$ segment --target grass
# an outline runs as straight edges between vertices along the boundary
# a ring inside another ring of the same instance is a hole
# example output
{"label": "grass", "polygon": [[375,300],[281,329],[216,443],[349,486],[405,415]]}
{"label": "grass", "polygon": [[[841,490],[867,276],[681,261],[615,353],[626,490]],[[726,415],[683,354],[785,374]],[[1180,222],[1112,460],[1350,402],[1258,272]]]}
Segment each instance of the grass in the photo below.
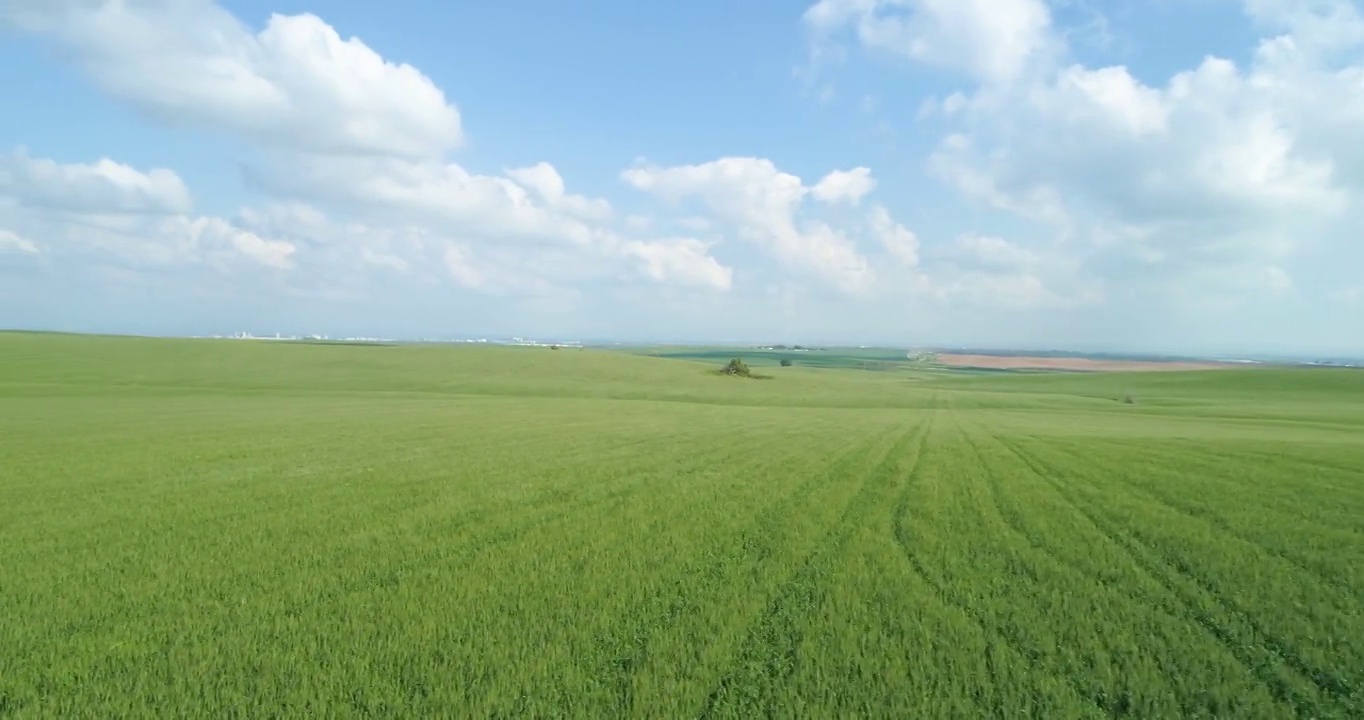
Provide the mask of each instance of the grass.
{"label": "grass", "polygon": [[606,352],[511,348],[379,347],[0,334],[0,717],[228,716],[923,717],[1361,717],[1364,702],[1364,373],[1335,370],[1260,370],[1134,375],[956,375],[784,368],[769,382],[737,382],[710,374],[714,364]]}

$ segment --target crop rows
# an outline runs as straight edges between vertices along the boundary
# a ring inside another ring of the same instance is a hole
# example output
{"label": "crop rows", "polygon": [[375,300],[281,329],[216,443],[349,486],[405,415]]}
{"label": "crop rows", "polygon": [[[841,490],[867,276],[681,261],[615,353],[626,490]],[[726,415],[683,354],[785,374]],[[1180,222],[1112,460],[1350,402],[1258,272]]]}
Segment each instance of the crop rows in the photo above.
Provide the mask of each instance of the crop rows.
{"label": "crop rows", "polygon": [[1172,433],[1156,411],[1053,409],[960,387],[915,384],[905,408],[841,408],[449,393],[144,394],[134,388],[83,397],[77,388],[46,396],[34,389],[9,396],[0,421],[0,633],[0,717],[168,715],[814,717],[1361,717],[1364,707],[1364,450],[1322,433],[1317,443],[1265,442],[1255,427],[1210,423],[1204,436]]}

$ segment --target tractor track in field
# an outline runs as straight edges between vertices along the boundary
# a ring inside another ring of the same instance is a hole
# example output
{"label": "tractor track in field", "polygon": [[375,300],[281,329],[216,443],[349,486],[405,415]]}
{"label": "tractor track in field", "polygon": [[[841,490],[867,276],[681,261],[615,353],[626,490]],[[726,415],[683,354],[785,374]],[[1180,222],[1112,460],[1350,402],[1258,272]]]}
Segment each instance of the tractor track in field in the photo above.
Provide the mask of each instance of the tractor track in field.
{"label": "tractor track in field", "polygon": [[743,671],[760,665],[763,677],[771,679],[790,677],[797,664],[796,649],[800,639],[796,621],[817,604],[823,593],[820,583],[830,561],[834,559],[879,495],[884,493],[895,477],[898,461],[909,447],[920,445],[927,428],[926,424],[920,424],[908,432],[900,435],[873,466],[836,521],[823,537],[805,556],[799,567],[781,583],[770,597],[764,613],[752,623],[730,669],[723,674],[707,695],[698,718],[711,718],[721,715],[725,704],[735,702],[746,708],[764,699],[756,695],[738,695],[743,690],[754,690],[753,684],[740,682]]}
{"label": "tractor track in field", "polygon": [[[1206,616],[1188,600],[1186,593],[1170,581],[1168,571],[1199,586],[1223,611],[1232,612],[1216,595],[1200,585],[1198,578],[1190,576],[1168,558],[1165,553],[1128,532],[1124,532],[1121,524],[1108,518],[1094,503],[1079,498],[1072,488],[1058,478],[1068,474],[1000,437],[1001,443],[1008,447],[1033,474],[1052,485],[1080,515],[1118,547],[1122,548],[1133,561],[1170,593],[1182,601],[1182,608],[1174,609],[1177,617]],[[1215,630],[1218,640],[1229,646],[1238,660],[1245,660],[1235,652],[1234,641],[1212,622],[1211,630]],[[1254,665],[1246,661],[1247,669]],[[1168,572],[1160,571],[1162,564]]]}
{"label": "tractor track in field", "polygon": [[[1138,528],[1133,528],[1129,536],[1160,557],[1168,565],[1190,579],[1230,615],[1240,618],[1262,641],[1264,647],[1282,659],[1287,665],[1314,685],[1329,698],[1351,699],[1355,704],[1364,701],[1364,694],[1345,680],[1320,667],[1316,667],[1298,652],[1293,644],[1273,633],[1249,611],[1238,606],[1233,597],[1229,598],[1217,588],[1216,583],[1186,561],[1160,549]],[[1115,475],[1126,488],[1184,517],[1202,521],[1230,536],[1262,551],[1268,556],[1283,561],[1334,588],[1334,583],[1312,568],[1303,565],[1275,550],[1197,514],[1181,508],[1154,492],[1131,481],[1128,473],[1120,470]],[[1348,613],[1356,608],[1332,607],[1334,611]],[[1077,458],[1072,452],[1061,446],[1058,451]]]}
{"label": "tractor track in field", "polygon": [[[1044,656],[1005,624],[993,622],[970,603],[959,597],[948,588],[945,582],[922,561],[914,550],[912,532],[907,521],[910,513],[910,498],[922,468],[922,455],[927,436],[926,432],[913,465],[909,471],[909,479],[895,504],[893,529],[896,541],[912,571],[923,580],[941,602],[962,612],[981,630],[987,643],[993,638],[998,640],[1011,652],[1030,663],[1037,663],[1043,660]],[[1090,706],[1100,713],[1105,712],[1104,708],[1095,701],[1072,675],[1056,675],[1062,678],[1073,692],[1075,700],[1080,704]]]}
{"label": "tractor track in field", "polygon": [[[1212,468],[1217,479],[1225,482],[1236,483],[1236,478],[1226,476],[1225,465],[1212,461],[1210,456],[1235,461],[1244,461],[1251,457],[1272,461],[1285,461],[1306,467],[1338,473],[1348,473],[1356,476],[1353,483],[1322,482],[1318,479],[1314,484],[1323,489],[1349,496],[1353,499],[1364,499],[1364,471],[1356,468],[1347,469],[1291,456],[1262,453],[1252,453],[1240,454],[1223,451],[1214,451],[1201,448],[1180,447],[1188,453],[1182,458],[1205,467]],[[1144,446],[1128,440],[1117,438],[1104,438],[1101,442],[1124,449],[1141,450]],[[1342,526],[1331,523],[1323,523],[1335,529],[1360,530],[1362,525],[1356,523]],[[1306,519],[1298,512],[1292,512],[1299,519]],[[1310,518],[1315,522],[1323,522],[1316,518]]]}
{"label": "tractor track in field", "polygon": [[[1000,481],[983,465],[994,503],[1001,517],[1013,532],[1021,537],[1058,567],[1071,571],[1084,578],[1095,579],[1097,574],[1094,567],[1066,557],[1058,552],[1044,534],[1030,528],[1024,519],[1024,515],[1004,501]],[[1113,585],[1100,578],[1099,582],[1107,590],[1137,603],[1161,609],[1166,616],[1180,620],[1184,619],[1183,615],[1171,612],[1155,603],[1147,594],[1121,585]],[[1045,478],[1037,477],[1038,481],[1073,511],[1078,511],[1074,501]],[[1017,456],[1017,452],[1000,437],[992,433],[985,433],[993,441],[1012,455]],[[1113,540],[1105,531],[1090,521],[1098,533],[1109,540]],[[967,442],[977,450],[979,457],[984,458],[984,454],[979,452],[979,446],[972,440]],[[1030,469],[1031,475],[1038,475]]]}
{"label": "tractor track in field", "polygon": [[[1274,698],[1290,708],[1313,703],[1274,675],[1265,671],[1261,664],[1241,650],[1242,644],[1184,593],[1160,566],[1192,581],[1180,568],[1170,564],[1163,554],[1119,529],[1119,525],[1098,514],[1093,504],[1080,498],[1067,486],[1053,477],[1055,470],[1021,450],[997,434],[994,439],[1027,467],[1030,473],[1044,482],[1075,512],[1086,520],[1098,533],[1130,559],[1136,568],[1166,592],[1156,595],[1130,590],[1103,581],[1103,586],[1134,601],[1152,608],[1179,622],[1193,621],[1206,632],[1253,678],[1268,689]],[[1225,613],[1230,611],[1213,595],[1212,599]],[[1297,673],[1301,680],[1309,679]]]}
{"label": "tractor track in field", "polygon": [[[1338,464],[1332,461],[1254,449],[1233,451],[1222,449],[1215,445],[1202,445],[1194,446],[1186,441],[1182,444],[1199,454],[1206,456],[1215,456],[1233,460],[1258,459],[1283,462],[1300,466],[1346,474],[1352,476],[1356,480],[1364,480],[1364,465]],[[1141,449],[1140,441],[1119,437],[1103,437],[1104,441],[1112,444]],[[1331,488],[1351,491],[1355,494],[1364,494],[1364,486],[1354,483]]]}
{"label": "tractor track in field", "polygon": [[[1140,606],[1149,608],[1178,623],[1187,622],[1188,617],[1177,608],[1155,600],[1152,595],[1122,583],[1111,583],[1099,577],[1094,567],[1063,556],[1046,541],[1044,536],[1029,529],[1022,513],[1003,501],[1003,490],[999,479],[991,469],[985,453],[975,434],[988,438],[1018,460],[1024,460],[1017,450],[996,433],[979,426],[962,429],[962,436],[975,454],[996,510],[1010,531],[1024,540],[1041,554],[1041,558],[1031,558],[1034,562],[1051,561],[1056,569],[1073,574],[1073,578],[1090,581],[1097,580],[1103,591]],[[1073,511],[1080,511],[1073,500],[1052,483],[1028,465],[1031,474]],[[1077,687],[1085,697],[1090,699],[1107,714],[1114,715],[1113,701]],[[1015,570],[1034,583],[1041,582],[1035,573],[1014,563]],[[1125,547],[1117,543],[1111,534],[1091,520],[1091,524],[1101,535],[1125,551]],[[1071,678],[1076,669],[1061,666],[1053,671],[1059,677]],[[1141,654],[1152,662],[1165,666],[1165,659],[1160,654],[1144,653]],[[1119,710],[1118,715],[1130,712]]]}
{"label": "tractor track in field", "polygon": [[[1120,524],[1109,519],[1089,501],[1081,500],[1056,478],[1067,475],[1038,458],[1002,440],[1035,475],[1050,482],[1081,515],[1119,547],[1143,570],[1169,592],[1170,598],[1178,600],[1181,607],[1166,605],[1161,608],[1177,616],[1189,618],[1213,637],[1254,677],[1264,684],[1273,697],[1299,712],[1315,712],[1324,699],[1309,698],[1274,673],[1264,662],[1268,659],[1327,697],[1343,702],[1349,700],[1350,689],[1322,676],[1286,643],[1269,633],[1250,615],[1229,605],[1195,569],[1169,555],[1132,532],[1124,532]],[[1175,579],[1182,578],[1197,589],[1228,618],[1250,632],[1271,658],[1257,657],[1247,652],[1248,645],[1223,626],[1223,622],[1203,609]]]}
{"label": "tractor track in field", "polygon": [[1033,531],[1029,529],[1023,515],[1014,507],[1003,500],[1003,491],[998,477],[992,472],[986,459],[986,455],[970,430],[962,428],[962,435],[966,444],[970,447],[978,460],[993,507],[1006,527],[1043,556],[1059,567],[1074,571],[1085,577],[1092,574],[1090,570],[1058,554]]}
{"label": "tractor track in field", "polygon": [[[644,663],[652,637],[649,629],[661,626],[697,601],[696,597],[712,590],[725,580],[725,570],[743,563],[746,558],[756,558],[759,562],[770,553],[763,538],[771,534],[771,527],[790,515],[791,511],[802,506],[816,488],[842,475],[845,468],[870,448],[878,446],[889,436],[888,432],[865,445],[846,450],[828,465],[824,472],[810,473],[804,481],[760,512],[755,526],[742,532],[726,553],[718,557],[695,562],[684,568],[682,575],[688,581],[686,593],[675,594],[670,601],[648,609],[638,606],[625,615],[639,620],[613,634],[632,638],[629,642],[609,650],[610,676],[607,681],[623,707],[632,708],[634,701],[630,681],[635,669]],[[765,464],[768,453],[754,452],[749,448],[749,455]],[[692,583],[700,579],[700,588]]]}
{"label": "tractor track in field", "polygon": [[[1227,520],[1215,512],[1189,504],[1172,497],[1167,493],[1156,490],[1134,481],[1131,472],[1120,466],[1114,468],[1110,476],[1134,494],[1148,499],[1184,517],[1207,524],[1224,534],[1262,551],[1268,556],[1279,560],[1311,576],[1325,586],[1349,596],[1359,594],[1344,583],[1330,576],[1295,554],[1267,544],[1237,529]],[[1057,451],[1073,456],[1073,452],[1060,445],[1055,445]],[[1170,470],[1157,467],[1153,471],[1170,475]],[[1293,518],[1300,522],[1309,520],[1293,513]]]}

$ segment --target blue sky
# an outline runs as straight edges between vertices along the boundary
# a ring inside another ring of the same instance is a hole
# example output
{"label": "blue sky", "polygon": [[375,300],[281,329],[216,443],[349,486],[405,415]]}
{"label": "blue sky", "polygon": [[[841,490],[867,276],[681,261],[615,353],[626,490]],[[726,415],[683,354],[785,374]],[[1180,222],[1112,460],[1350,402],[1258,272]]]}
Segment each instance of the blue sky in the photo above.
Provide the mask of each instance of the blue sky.
{"label": "blue sky", "polygon": [[290,0],[12,0],[0,9],[0,82],[10,95],[0,119],[0,327],[178,334],[265,332],[424,336],[515,335],[622,339],[874,343],[1214,353],[1364,353],[1364,12],[1350,0],[809,0],[805,2],[573,3],[294,2]]}

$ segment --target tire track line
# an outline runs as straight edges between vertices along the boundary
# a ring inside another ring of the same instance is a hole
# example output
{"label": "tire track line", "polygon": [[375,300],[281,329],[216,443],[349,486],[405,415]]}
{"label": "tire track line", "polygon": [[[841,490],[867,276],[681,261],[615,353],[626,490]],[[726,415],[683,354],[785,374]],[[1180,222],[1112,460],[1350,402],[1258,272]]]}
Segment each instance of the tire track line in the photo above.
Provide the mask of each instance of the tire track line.
{"label": "tire track line", "polygon": [[[912,533],[907,522],[910,500],[915,487],[921,479],[923,457],[929,433],[927,429],[921,438],[916,455],[907,472],[906,483],[899,496],[895,507],[893,528],[896,541],[911,569],[937,596],[941,602],[960,611],[981,630],[987,643],[993,638],[1000,640],[1004,648],[1029,663],[1036,664],[1043,660],[1043,655],[1006,626],[994,623],[966,602],[957,597],[940,578],[935,575],[914,551]],[[1105,711],[1080,685],[1072,675],[1055,675],[1065,681],[1074,693],[1074,699],[1079,705],[1092,707],[1101,714]],[[930,419],[930,423],[936,420],[936,412]]]}
{"label": "tire track line", "polygon": [[755,710],[750,706],[764,699],[752,693],[758,688],[740,683],[743,672],[761,664],[763,678],[773,680],[789,677],[795,670],[795,650],[800,636],[794,625],[801,614],[816,604],[822,594],[820,579],[828,561],[836,556],[856,528],[859,519],[873,503],[878,490],[893,478],[898,458],[923,435],[925,426],[921,424],[916,430],[900,434],[875,464],[837,520],[805,557],[800,567],[789,576],[770,597],[766,611],[752,623],[732,666],[708,692],[698,718],[715,718],[725,705],[736,702],[746,710]]}
{"label": "tire track line", "polygon": [[[1259,549],[1269,556],[1278,559],[1311,576],[1324,585],[1349,597],[1359,596],[1359,590],[1349,587],[1337,579],[1327,575],[1295,555],[1267,544],[1237,529],[1227,520],[1213,511],[1192,506],[1172,497],[1168,494],[1148,487],[1132,480],[1130,472],[1120,467],[1114,469],[1111,476],[1136,494],[1147,498],[1180,515],[1209,525],[1227,535]],[[1074,456],[1074,452],[1069,450],[1062,444],[1054,444],[1058,451]],[[1156,466],[1152,472],[1170,475],[1171,471]],[[1295,515],[1299,521],[1304,519]],[[1346,608],[1336,607],[1340,611]]]}
{"label": "tire track line", "polygon": [[[1274,672],[1274,666],[1281,667],[1319,692],[1334,694],[1319,682],[1297,656],[1266,633],[1247,615],[1229,606],[1184,564],[1170,559],[1166,554],[1133,534],[1121,530],[1119,525],[1103,516],[1096,506],[1068,491],[1064,483],[1054,478],[1064,476],[1041,460],[1010,445],[1015,454],[1038,476],[1045,479],[1066,496],[1078,512],[1128,554],[1137,565],[1166,589],[1183,607],[1167,605],[1163,609],[1179,617],[1190,618],[1221,644],[1254,677],[1260,680],[1275,698],[1302,713],[1321,706],[1322,699],[1305,695]],[[1248,646],[1190,596],[1188,591],[1173,580],[1170,573],[1191,583],[1231,620],[1244,626],[1260,643]],[[1246,651],[1254,647],[1262,647],[1270,657],[1259,657]]]}

